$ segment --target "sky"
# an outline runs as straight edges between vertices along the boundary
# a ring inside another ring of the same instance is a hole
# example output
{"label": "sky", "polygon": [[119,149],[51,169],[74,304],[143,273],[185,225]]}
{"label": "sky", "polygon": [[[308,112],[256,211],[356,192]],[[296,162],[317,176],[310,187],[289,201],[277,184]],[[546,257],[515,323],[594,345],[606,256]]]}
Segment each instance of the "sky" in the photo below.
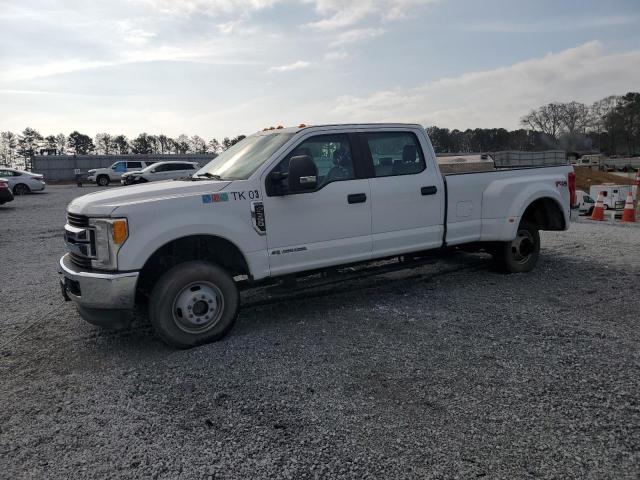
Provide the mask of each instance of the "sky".
{"label": "sky", "polygon": [[267,126],[356,122],[407,122],[459,129],[487,127],[519,128],[519,119],[533,108],[554,101],[580,101],[588,104],[606,96],[640,90],[640,0],[631,0],[167,0],[0,0],[0,130],[20,131],[29,125],[45,135],[78,131],[91,135],[102,132],[135,136],[139,133],[199,135],[208,139],[252,133]]}

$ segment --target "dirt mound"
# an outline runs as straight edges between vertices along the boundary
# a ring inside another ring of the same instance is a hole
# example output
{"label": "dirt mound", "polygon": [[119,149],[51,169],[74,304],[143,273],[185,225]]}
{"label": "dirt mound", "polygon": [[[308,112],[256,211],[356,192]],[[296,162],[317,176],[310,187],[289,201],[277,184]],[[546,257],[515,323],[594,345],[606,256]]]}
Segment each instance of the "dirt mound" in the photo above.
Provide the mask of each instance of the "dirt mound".
{"label": "dirt mound", "polygon": [[602,172],[595,168],[591,169],[590,167],[574,167],[576,175],[576,189],[586,191],[584,192],[589,192],[591,185],[595,185],[607,183],[611,183],[619,185],[625,185],[634,184],[634,178],[625,177],[608,172]]}

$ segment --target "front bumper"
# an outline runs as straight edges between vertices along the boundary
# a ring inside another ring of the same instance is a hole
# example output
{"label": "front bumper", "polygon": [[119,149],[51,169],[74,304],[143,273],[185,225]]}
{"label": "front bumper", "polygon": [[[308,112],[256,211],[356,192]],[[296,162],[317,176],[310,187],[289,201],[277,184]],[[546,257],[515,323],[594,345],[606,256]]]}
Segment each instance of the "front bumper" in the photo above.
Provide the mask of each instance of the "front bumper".
{"label": "front bumper", "polygon": [[87,181],[92,183],[96,183],[96,178],[95,174],[92,174],[87,176]]}
{"label": "front bumper", "polygon": [[138,280],[139,272],[114,273],[91,271],[84,271],[70,260],[70,254],[65,254],[60,260],[60,280],[63,297],[67,300],[71,300],[83,307],[97,309],[133,309],[135,302],[136,285]]}

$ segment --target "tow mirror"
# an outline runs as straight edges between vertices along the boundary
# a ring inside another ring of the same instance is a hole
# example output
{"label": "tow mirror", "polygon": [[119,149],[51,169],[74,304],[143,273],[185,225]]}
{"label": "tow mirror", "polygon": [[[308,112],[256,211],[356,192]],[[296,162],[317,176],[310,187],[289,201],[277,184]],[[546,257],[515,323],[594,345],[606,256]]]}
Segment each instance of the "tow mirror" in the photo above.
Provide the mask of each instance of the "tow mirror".
{"label": "tow mirror", "polygon": [[312,190],[315,190],[317,186],[317,178],[318,174],[317,167],[312,159],[309,155],[292,156],[289,163],[288,182],[289,192],[300,192]]}

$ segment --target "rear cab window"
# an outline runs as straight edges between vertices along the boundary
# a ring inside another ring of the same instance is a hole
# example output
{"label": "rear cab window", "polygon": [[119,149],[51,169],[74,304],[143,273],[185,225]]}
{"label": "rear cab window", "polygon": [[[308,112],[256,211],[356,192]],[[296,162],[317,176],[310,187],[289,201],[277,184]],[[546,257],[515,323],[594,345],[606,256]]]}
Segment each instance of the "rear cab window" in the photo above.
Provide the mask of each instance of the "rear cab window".
{"label": "rear cab window", "polygon": [[388,132],[379,132],[363,133],[364,139],[370,153],[375,177],[380,177],[415,174],[422,172],[426,169],[426,165],[425,158],[418,140],[415,134],[411,132],[393,131]]}

